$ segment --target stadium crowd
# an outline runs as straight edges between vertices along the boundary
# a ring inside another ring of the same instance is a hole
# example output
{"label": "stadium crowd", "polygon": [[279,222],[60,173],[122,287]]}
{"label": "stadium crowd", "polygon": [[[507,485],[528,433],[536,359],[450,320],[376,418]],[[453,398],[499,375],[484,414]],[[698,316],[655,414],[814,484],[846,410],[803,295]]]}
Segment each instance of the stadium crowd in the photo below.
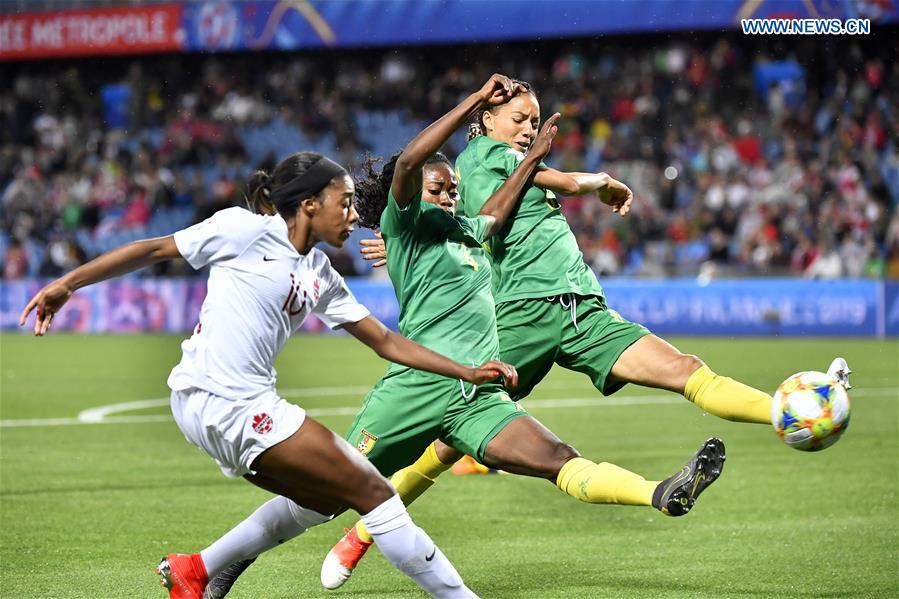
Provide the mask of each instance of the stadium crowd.
{"label": "stadium crowd", "polygon": [[[721,34],[687,38],[615,38],[464,48],[293,54],[178,56],[4,65],[0,104],[0,245],[4,278],[54,276],[115,245],[139,237],[166,234],[243,200],[243,182],[253,167],[271,167],[278,156],[300,149],[316,149],[352,166],[367,152],[387,157],[405,143],[424,122],[445,111],[496,70],[533,83],[545,115],[557,110],[564,115],[549,163],[566,171],[607,171],[633,188],[637,202],[630,217],[621,220],[591,198],[567,198],[562,205],[587,259],[598,275],[693,276],[899,277],[899,62],[890,59],[888,45],[843,38],[824,41],[753,39]],[[759,84],[759,69],[768,61],[800,65],[799,75]],[[331,257],[344,274],[361,274],[368,268],[351,249]],[[465,142],[461,132],[446,150],[454,158]],[[175,265],[157,273],[188,274]]]}

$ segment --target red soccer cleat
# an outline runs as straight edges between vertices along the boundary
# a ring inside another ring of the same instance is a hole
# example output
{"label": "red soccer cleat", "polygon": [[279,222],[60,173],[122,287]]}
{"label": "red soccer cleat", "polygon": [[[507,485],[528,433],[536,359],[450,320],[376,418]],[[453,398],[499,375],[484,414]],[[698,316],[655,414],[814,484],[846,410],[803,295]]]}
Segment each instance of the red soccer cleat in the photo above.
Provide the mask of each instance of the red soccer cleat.
{"label": "red soccer cleat", "polygon": [[199,554],[169,554],[163,557],[155,572],[161,576],[160,584],[169,590],[170,599],[202,599],[204,590],[208,583],[208,575],[204,564]]}
{"label": "red soccer cleat", "polygon": [[322,585],[328,589],[336,589],[343,585],[351,576],[356,566],[374,542],[361,540],[357,535],[355,527],[346,530],[346,535],[330,550],[323,562],[320,577]]}

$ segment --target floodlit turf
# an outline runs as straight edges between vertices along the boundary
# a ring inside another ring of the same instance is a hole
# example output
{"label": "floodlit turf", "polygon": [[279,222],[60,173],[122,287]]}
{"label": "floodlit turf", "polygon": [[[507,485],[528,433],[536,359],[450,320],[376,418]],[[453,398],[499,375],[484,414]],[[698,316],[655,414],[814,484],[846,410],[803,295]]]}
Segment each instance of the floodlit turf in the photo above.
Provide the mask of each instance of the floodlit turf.
{"label": "floodlit turf", "polygon": [[[729,454],[724,474],[685,518],[668,518],[648,508],[582,505],[544,481],[505,476],[446,476],[412,508],[413,517],[439,543],[471,587],[485,598],[624,597],[894,597],[899,595],[899,514],[897,510],[897,342],[860,340],[729,340],[681,339],[681,349],[701,355],[712,368],[769,391],[794,371],[826,368],[834,354],[844,355],[855,371],[851,426],[841,442],[820,454],[805,454],[783,446],[768,426],[732,424],[704,414],[673,395],[629,386],[615,397],[633,397],[632,404],[616,400],[603,405],[584,377],[556,369],[525,405],[537,417],[590,458],[614,462],[655,479],[671,474],[711,434],[724,438]],[[152,570],[161,554],[199,550],[249,513],[268,496],[244,482],[225,479],[208,457],[187,444],[172,421],[50,426],[9,426],[10,421],[75,418],[81,410],[110,404],[167,397],[165,377],[179,355],[179,338],[160,336],[84,337],[59,335],[42,339],[5,335],[2,342],[0,482],[1,597],[165,598]],[[237,584],[233,598],[360,597],[416,597],[422,594],[373,551],[342,591],[324,593],[318,582],[319,561],[353,518],[349,514],[263,556]],[[305,338],[292,340],[278,364],[282,392],[307,408],[330,410],[355,406],[386,365],[348,337]],[[168,409],[158,404],[113,416],[164,416]],[[331,415],[320,420],[341,433],[351,423],[351,415]],[[327,393],[302,389],[331,387]]]}

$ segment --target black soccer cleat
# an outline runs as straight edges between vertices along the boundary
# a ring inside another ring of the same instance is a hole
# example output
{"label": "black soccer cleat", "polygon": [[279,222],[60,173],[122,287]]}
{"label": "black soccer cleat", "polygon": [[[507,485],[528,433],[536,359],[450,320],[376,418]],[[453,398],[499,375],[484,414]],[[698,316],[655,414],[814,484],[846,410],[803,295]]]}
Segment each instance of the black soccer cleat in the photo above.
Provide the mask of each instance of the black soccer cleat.
{"label": "black soccer cleat", "polygon": [[722,440],[713,437],[708,440],[681,470],[680,472],[658,484],[653,494],[652,505],[657,509],[670,516],[682,516],[690,511],[699,495],[721,475],[725,460],[725,447]]}
{"label": "black soccer cleat", "polygon": [[209,582],[203,595],[203,599],[224,599],[229,592],[239,576],[254,562],[256,558],[241,560],[228,566],[219,574]]}

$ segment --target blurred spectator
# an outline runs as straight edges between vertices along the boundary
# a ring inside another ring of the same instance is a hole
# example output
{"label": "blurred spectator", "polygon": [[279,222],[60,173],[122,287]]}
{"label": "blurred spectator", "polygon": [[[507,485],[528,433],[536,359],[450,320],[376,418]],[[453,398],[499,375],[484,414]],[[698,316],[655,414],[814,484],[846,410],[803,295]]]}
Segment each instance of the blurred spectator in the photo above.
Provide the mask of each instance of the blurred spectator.
{"label": "blurred spectator", "polygon": [[13,239],[9,244],[4,257],[4,261],[3,278],[9,280],[22,278],[26,276],[28,272],[29,264],[27,253],[22,243],[17,239]]}
{"label": "blurred spectator", "polygon": [[[621,221],[594,198],[566,198],[562,206],[588,262],[599,275],[696,275],[702,268],[716,276],[781,275],[872,277],[899,275],[899,66],[881,36],[819,40],[763,40],[728,34],[662,39],[644,37],[542,42],[536,55],[532,44],[355,52],[163,56],[11,65],[0,95],[0,218],[8,239],[3,276],[22,276],[62,271],[119,243],[142,236],[168,234],[216,210],[243,202],[243,183],[254,167],[272,168],[279,157],[303,148],[324,152],[352,167],[367,150],[387,157],[496,70],[532,82],[545,115],[558,110],[564,115],[549,163],[564,170],[605,171],[629,184],[636,196],[633,215]],[[759,90],[752,79],[755,66],[789,65],[790,77]],[[345,273],[354,274],[360,263],[344,252],[333,255]],[[462,133],[444,149],[452,157],[464,147]]]}
{"label": "blurred spectator", "polygon": [[804,272],[804,277],[809,278],[833,279],[843,276],[843,264],[840,256],[837,250],[829,243],[822,241],[817,246],[811,262]]}

